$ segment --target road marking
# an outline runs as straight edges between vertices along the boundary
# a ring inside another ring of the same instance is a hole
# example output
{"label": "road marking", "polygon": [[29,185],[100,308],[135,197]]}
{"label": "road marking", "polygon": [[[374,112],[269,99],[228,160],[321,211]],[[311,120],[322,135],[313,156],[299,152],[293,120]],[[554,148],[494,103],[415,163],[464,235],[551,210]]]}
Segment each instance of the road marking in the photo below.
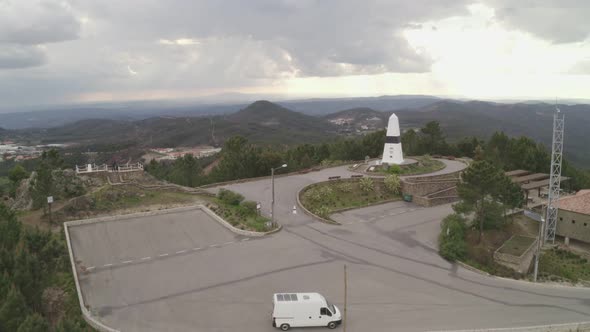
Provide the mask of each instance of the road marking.
{"label": "road marking", "polygon": [[109,267],[114,265],[112,264],[107,264],[103,265],[105,267]]}
{"label": "road marking", "polygon": [[86,269],[87,271],[95,269],[95,266],[90,266],[92,267],[87,267]]}
{"label": "road marking", "polygon": [[133,260],[129,260],[128,261],[124,261],[121,263],[125,264],[128,264],[133,262]]}
{"label": "road marking", "polygon": [[194,248],[191,249],[195,251],[202,249],[199,247],[196,247]]}
{"label": "road marking", "polygon": [[219,247],[219,244],[212,244],[214,245],[209,245],[209,247]]}
{"label": "road marking", "polygon": [[169,255],[170,254],[167,253],[159,255],[159,257],[164,257]]}
{"label": "road marking", "polygon": [[186,250],[180,250],[182,251],[177,251],[176,254],[181,254],[186,252]]}
{"label": "road marking", "polygon": [[227,245],[232,244],[235,242],[233,241],[229,242],[227,242],[222,245]]}
{"label": "road marking", "polygon": [[149,257],[144,257],[140,259],[142,260],[148,260],[152,258],[148,256]]}
{"label": "road marking", "polygon": [[250,238],[245,238],[240,241],[248,241],[249,239]]}

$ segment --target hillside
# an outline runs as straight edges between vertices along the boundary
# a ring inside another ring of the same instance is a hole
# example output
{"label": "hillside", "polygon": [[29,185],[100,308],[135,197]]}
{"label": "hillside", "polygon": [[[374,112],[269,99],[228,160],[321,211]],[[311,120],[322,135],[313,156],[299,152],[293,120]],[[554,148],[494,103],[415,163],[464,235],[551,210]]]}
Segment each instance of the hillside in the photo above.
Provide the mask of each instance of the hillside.
{"label": "hillside", "polygon": [[391,111],[401,109],[411,109],[424,107],[441,100],[439,97],[420,95],[396,95],[392,96],[367,97],[345,98],[327,98],[286,101],[280,101],[279,104],[292,110],[308,114],[321,116],[336,112],[341,110],[357,108],[368,108],[379,111]]}
{"label": "hillside", "polygon": [[53,128],[12,131],[13,135],[44,143],[78,143],[86,145],[125,143],[132,144],[138,147],[162,147],[191,146],[204,144],[213,145],[220,145],[228,138],[235,135],[241,135],[253,142],[273,144],[288,144],[304,142],[316,142],[324,140],[335,135],[329,131],[334,127],[327,121],[292,111],[267,101],[258,101],[233,114],[204,117],[182,117],[164,116],[135,121],[123,120],[93,119],[83,120]]}
{"label": "hillside", "polygon": [[[502,131],[511,136],[527,136],[547,146],[551,145],[552,135],[553,116],[555,105],[543,103],[526,103],[506,104],[476,101],[462,102],[443,100],[418,109],[407,109],[394,111],[400,120],[401,129],[419,128],[429,121],[438,121],[447,134],[450,141],[455,141],[467,136],[475,136],[486,138],[496,131]],[[590,105],[559,105],[559,107],[566,115],[565,126],[566,130],[564,142],[565,146],[564,153],[569,160],[576,164],[587,168],[590,167],[590,151],[586,145],[588,138],[587,128],[590,121]],[[363,122],[367,110],[349,110],[345,115],[358,121],[352,124],[354,126]],[[342,117],[342,112],[338,112],[325,117],[331,119]],[[385,119],[393,112],[383,112]],[[351,114],[357,112],[357,115]]]}

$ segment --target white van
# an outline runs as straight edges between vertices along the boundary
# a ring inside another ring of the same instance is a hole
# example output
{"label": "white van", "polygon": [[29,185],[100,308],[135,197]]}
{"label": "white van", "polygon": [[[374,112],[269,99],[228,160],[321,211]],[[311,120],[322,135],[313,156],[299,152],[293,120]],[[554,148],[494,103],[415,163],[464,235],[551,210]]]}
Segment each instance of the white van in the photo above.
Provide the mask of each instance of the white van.
{"label": "white van", "polygon": [[326,326],[332,329],[338,326],[342,321],[341,314],[337,307],[330,303],[321,295],[317,293],[278,293],[273,295],[273,312],[272,316],[273,322],[273,326],[285,331],[292,327],[301,327]]}

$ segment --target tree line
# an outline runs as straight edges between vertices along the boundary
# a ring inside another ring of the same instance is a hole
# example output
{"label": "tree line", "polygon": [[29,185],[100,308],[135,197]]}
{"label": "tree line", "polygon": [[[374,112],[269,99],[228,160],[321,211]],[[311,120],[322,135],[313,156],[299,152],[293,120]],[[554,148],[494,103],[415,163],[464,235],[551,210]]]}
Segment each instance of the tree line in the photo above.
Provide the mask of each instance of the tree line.
{"label": "tree line", "polygon": [[[288,167],[282,172],[289,172],[307,169],[315,166],[335,164],[340,161],[354,161],[377,157],[382,154],[385,140],[385,130],[380,130],[358,138],[342,138],[330,143],[314,144],[303,144],[292,147],[278,148],[258,146],[249,142],[246,138],[239,136],[232,137],[226,141],[220,155],[210,159],[197,159],[189,154],[172,162],[163,162],[151,161],[147,168],[148,172],[160,179],[187,186],[198,186],[211,183],[270,175],[270,169],[286,163]],[[405,156],[424,155],[424,154],[476,158],[488,161],[501,170],[523,169],[533,172],[549,172],[550,162],[550,154],[544,146],[526,137],[509,137],[502,132],[495,133],[487,141],[476,137],[467,137],[455,143],[447,142],[446,137],[438,122],[432,121],[419,130],[410,129],[401,134],[401,139]],[[570,184],[572,189],[590,188],[590,172],[577,169],[564,160],[563,175],[571,177]],[[203,171],[216,157],[218,163],[207,175]]]}

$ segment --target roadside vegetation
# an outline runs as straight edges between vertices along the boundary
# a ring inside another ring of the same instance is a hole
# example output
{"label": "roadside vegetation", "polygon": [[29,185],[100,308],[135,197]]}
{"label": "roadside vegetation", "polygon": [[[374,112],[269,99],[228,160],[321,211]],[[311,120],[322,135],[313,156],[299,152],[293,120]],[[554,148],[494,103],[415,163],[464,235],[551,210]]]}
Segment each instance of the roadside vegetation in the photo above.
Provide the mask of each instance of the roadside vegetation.
{"label": "roadside vegetation", "polygon": [[582,257],[572,252],[557,247],[547,250],[545,250],[541,256],[539,266],[539,278],[550,281],[560,281],[565,280],[576,283],[576,282],[583,281],[590,282],[590,264],[587,258]]}
{"label": "roadside vegetation", "polygon": [[92,331],[82,319],[70,264],[69,256],[63,233],[56,234],[22,225],[17,219],[15,212],[0,203],[0,331],[30,331],[34,332],[51,331],[67,332],[74,331]]}
{"label": "roadside vegetation", "polygon": [[253,201],[244,201],[244,196],[238,193],[225,189],[220,189],[214,201],[214,204],[209,204],[210,209],[235,227],[240,229],[252,231],[263,232],[273,229],[266,226],[270,219],[261,215],[257,209],[257,203]]}
{"label": "roadside vegetation", "polygon": [[400,191],[401,185],[398,175],[391,175],[383,179],[379,179],[367,178],[338,180],[311,185],[303,191],[300,198],[303,206],[313,213],[325,219],[329,219],[330,215],[337,211],[346,209],[363,207],[387,201],[400,199]]}

